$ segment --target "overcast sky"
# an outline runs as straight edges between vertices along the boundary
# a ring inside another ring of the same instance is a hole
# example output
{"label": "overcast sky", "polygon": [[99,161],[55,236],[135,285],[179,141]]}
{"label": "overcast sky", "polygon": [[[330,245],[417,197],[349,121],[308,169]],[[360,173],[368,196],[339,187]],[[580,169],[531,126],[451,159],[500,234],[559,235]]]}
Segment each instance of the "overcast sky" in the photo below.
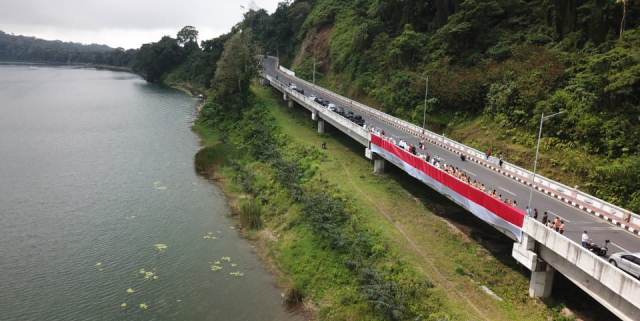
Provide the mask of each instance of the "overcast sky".
{"label": "overcast sky", "polygon": [[209,39],[229,31],[231,27],[241,20],[244,8],[257,7],[273,12],[281,0],[71,0],[0,0],[0,30],[5,32],[73,42],[106,44],[113,47],[138,48],[141,44],[159,40],[164,34],[174,36],[180,28],[186,25],[194,25],[200,32],[200,39]]}

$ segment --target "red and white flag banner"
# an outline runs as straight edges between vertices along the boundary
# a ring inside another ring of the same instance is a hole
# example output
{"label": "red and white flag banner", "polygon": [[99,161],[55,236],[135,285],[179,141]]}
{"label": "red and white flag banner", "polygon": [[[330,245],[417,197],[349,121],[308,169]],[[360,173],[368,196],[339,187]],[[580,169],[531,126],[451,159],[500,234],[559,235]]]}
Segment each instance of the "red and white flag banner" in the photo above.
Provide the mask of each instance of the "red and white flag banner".
{"label": "red and white flag banner", "polygon": [[371,134],[371,151],[381,156],[396,165],[415,178],[421,181],[442,194],[447,196],[482,220],[492,225],[518,241],[522,238],[522,228],[526,211],[510,205],[501,200],[496,198],[444,171],[439,169],[417,156],[412,154],[381,137]]}

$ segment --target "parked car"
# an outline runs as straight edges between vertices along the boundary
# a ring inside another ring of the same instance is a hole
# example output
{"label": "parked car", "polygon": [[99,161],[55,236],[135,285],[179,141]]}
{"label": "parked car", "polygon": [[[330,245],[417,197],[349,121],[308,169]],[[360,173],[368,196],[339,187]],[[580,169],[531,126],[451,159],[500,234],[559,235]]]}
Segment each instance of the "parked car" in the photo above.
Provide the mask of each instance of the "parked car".
{"label": "parked car", "polygon": [[640,253],[619,252],[619,253],[612,254],[609,258],[609,262],[613,265],[621,269],[635,277],[640,279]]}

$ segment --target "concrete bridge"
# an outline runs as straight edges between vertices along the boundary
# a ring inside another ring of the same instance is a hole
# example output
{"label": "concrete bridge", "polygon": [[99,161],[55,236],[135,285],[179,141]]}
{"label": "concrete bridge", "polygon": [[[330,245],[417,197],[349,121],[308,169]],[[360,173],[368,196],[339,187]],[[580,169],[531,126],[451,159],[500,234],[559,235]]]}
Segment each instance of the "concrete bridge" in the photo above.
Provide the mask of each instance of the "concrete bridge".
{"label": "concrete bridge", "polygon": [[[392,163],[428,186],[444,195],[515,241],[512,254],[517,261],[532,271],[529,294],[533,297],[550,297],[555,272],[561,273],[618,317],[624,321],[640,320],[640,281],[587,250],[579,244],[582,231],[587,229],[592,240],[598,244],[610,239],[610,252],[640,252],[640,239],[639,235],[640,216],[550,179],[537,175],[534,183],[532,173],[506,161],[499,167],[498,160],[472,148],[337,94],[299,78],[291,71],[280,66],[276,57],[267,57],[262,60],[264,82],[281,92],[291,108],[297,105],[309,110],[312,119],[318,121],[318,132],[323,134],[327,123],[363,145],[366,157],[373,160],[374,172],[383,172],[387,163]],[[525,214],[524,210],[507,204],[441,170],[421,157],[396,146],[388,137],[403,140],[416,146],[422,141],[431,155],[437,155],[443,162],[460,168],[470,176],[485,184],[488,190],[495,190],[524,206],[528,200],[529,192],[534,189],[532,207],[564,220],[567,226],[565,233],[560,234]],[[385,135],[370,132],[310,99],[311,94],[327,100],[349,111],[362,115],[367,125],[384,131]],[[290,83],[304,90],[304,94],[291,89]],[[467,161],[461,161],[460,156],[465,154]]]}

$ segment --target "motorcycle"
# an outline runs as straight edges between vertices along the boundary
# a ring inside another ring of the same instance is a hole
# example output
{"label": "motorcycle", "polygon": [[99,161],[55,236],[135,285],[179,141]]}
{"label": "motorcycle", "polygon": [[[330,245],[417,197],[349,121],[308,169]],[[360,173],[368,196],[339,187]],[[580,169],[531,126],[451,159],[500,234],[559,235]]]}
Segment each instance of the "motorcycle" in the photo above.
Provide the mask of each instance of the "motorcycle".
{"label": "motorcycle", "polygon": [[593,253],[599,256],[606,256],[606,255],[608,251],[608,245],[610,242],[609,240],[605,240],[605,244],[601,246],[596,244],[595,243],[590,241],[586,244],[586,248],[592,252]]}

